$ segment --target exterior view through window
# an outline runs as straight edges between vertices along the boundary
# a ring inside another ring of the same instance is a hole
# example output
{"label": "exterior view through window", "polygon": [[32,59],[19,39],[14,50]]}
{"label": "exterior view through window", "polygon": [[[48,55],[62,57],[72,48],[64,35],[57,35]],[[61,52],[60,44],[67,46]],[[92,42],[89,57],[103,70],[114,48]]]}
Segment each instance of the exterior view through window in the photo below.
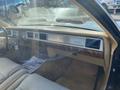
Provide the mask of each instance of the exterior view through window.
{"label": "exterior view through window", "polygon": [[105,10],[106,10],[116,23],[117,23],[118,27],[120,27],[120,0],[96,0],[98,3],[102,5]]}
{"label": "exterior view through window", "polygon": [[[2,6],[5,7],[6,7],[7,10],[2,9],[4,10],[2,11],[6,14],[0,17],[3,17],[3,19],[16,26],[58,26],[78,28],[82,28],[89,29],[97,31],[101,31],[100,27],[88,16],[82,8],[80,8],[71,1],[69,0],[55,0],[51,1],[47,0],[33,0],[25,2],[21,2],[23,1],[21,0],[20,4],[18,1],[18,5],[16,5],[17,1],[16,3],[12,3],[13,5],[8,6],[10,1],[8,0],[6,0],[6,4]],[[12,0],[14,1],[16,0]],[[4,12],[5,11],[7,12]]]}
{"label": "exterior view through window", "polygon": [[[74,0],[0,0],[0,90],[103,90],[107,87],[107,83],[108,79],[111,60],[112,48],[113,43],[117,46],[111,35],[105,32],[99,25],[96,21],[100,20],[93,20],[98,16],[93,16],[91,12],[87,11],[89,9],[85,9],[85,6],[78,1]],[[94,4],[96,2],[93,0]],[[105,26],[101,24],[103,27]]]}

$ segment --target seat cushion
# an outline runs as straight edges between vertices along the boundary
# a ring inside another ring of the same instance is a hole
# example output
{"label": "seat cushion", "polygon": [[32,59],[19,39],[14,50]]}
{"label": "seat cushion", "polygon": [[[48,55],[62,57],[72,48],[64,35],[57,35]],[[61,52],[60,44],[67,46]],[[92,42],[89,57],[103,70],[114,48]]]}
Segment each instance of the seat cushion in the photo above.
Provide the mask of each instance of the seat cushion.
{"label": "seat cushion", "polygon": [[14,90],[70,90],[62,86],[47,79],[39,75],[35,74],[32,74],[30,75],[22,81],[22,83]]}
{"label": "seat cushion", "polygon": [[8,89],[4,88],[6,90],[15,90],[20,84],[29,74],[27,74],[27,73],[23,75],[13,83],[8,87],[6,88]]}
{"label": "seat cushion", "polygon": [[15,63],[9,59],[5,58],[0,58],[0,84],[6,79],[17,71],[21,69],[22,67],[18,64]]}
{"label": "seat cushion", "polygon": [[[27,71],[25,69],[21,69],[19,70],[12,75],[3,82],[0,84],[0,90],[7,90],[13,83],[14,85],[14,81],[15,82],[22,77],[27,74]],[[14,90],[14,89],[13,88],[13,90]]]}

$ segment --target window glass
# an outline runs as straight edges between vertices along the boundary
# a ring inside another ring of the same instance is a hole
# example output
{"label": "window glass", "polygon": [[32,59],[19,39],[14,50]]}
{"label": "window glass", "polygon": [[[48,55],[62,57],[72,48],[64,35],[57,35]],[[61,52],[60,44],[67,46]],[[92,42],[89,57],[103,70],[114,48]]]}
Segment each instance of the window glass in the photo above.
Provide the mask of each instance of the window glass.
{"label": "window glass", "polygon": [[[105,73],[106,63],[104,63],[105,56],[104,53],[104,40],[103,38],[105,34],[102,29],[89,15],[83,8],[78,6],[73,2],[75,0],[0,0],[0,19],[10,24],[11,26],[1,30],[0,35],[0,60],[4,61],[2,57],[7,58],[14,62],[19,64],[24,68],[31,74],[35,73],[46,78],[49,82],[45,80],[43,85],[42,90],[61,90],[67,88],[69,88],[65,90],[96,90],[96,85],[100,83],[103,79],[103,75],[105,75]],[[40,83],[35,84],[34,84],[29,87],[30,84],[26,87],[29,89],[30,88],[39,90],[39,84],[41,85],[41,81],[40,79]],[[25,80],[18,82],[19,86],[15,86],[16,90],[17,90],[25,83],[21,83]],[[1,69],[3,65],[5,67],[6,64],[2,65],[0,64],[0,71],[5,69]],[[17,71],[14,73],[20,72],[13,68],[11,68]],[[11,71],[10,75],[14,75]],[[100,75],[97,74],[100,70]],[[54,83],[58,83],[55,86]],[[6,87],[9,89],[12,87]],[[29,75],[25,77],[26,79]],[[15,84],[17,80],[13,83]],[[52,86],[54,84],[55,88]],[[32,80],[30,83],[33,83]],[[46,84],[49,83],[49,85]],[[59,86],[60,83],[60,88]]]}
{"label": "window glass", "polygon": [[5,15],[1,15],[2,18],[3,16],[3,20],[16,26],[61,26],[79,28],[90,29],[88,30],[102,31],[102,29],[88,16],[82,8],[80,8],[76,5],[70,0],[13,0],[14,2],[7,0],[3,0],[4,2],[1,6],[5,7],[4,8],[3,10],[1,7],[1,11],[3,11]]}
{"label": "window glass", "polygon": [[96,0],[98,3],[102,5],[104,9],[108,12],[111,17],[112,15],[113,20],[115,20],[115,21],[120,28],[120,0]]}

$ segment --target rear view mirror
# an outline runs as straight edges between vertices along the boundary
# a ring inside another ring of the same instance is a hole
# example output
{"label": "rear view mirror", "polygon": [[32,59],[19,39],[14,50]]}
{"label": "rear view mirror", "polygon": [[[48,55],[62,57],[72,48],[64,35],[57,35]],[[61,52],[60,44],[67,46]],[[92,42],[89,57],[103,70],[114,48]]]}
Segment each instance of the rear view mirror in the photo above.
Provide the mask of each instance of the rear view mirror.
{"label": "rear view mirror", "polygon": [[10,6],[8,9],[9,13],[14,13],[15,14],[19,13],[19,11],[17,7],[15,6]]}
{"label": "rear view mirror", "polygon": [[15,20],[19,17],[17,16],[19,13],[19,8],[18,10],[17,6],[9,6],[7,14],[7,18],[9,18],[11,20]]}

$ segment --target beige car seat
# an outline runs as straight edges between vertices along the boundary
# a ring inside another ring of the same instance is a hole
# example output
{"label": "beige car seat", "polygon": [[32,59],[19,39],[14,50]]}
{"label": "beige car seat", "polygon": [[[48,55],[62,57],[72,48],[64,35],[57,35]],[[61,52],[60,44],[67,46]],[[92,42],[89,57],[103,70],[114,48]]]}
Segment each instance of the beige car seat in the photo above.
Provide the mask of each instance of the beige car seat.
{"label": "beige car seat", "polygon": [[70,90],[66,88],[65,87],[58,84],[43,77],[37,74],[29,74],[24,68],[23,69],[21,65],[15,63],[9,59],[5,58],[0,58],[0,90]]}

